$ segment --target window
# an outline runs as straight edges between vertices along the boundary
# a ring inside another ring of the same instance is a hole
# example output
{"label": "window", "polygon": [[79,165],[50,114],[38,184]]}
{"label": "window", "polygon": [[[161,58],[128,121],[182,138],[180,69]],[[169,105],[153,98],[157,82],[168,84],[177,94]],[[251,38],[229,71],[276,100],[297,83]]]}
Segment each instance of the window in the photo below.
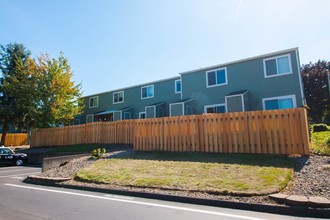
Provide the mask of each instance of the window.
{"label": "window", "polygon": [[264,59],[264,73],[266,78],[271,77],[282,75],[291,74],[292,72],[291,68],[291,64],[290,55],[283,55],[285,56],[273,57],[275,58]]}
{"label": "window", "polygon": [[154,85],[148,85],[150,86],[145,86],[141,88],[141,99],[151,98],[154,97]]}
{"label": "window", "polygon": [[204,112],[207,113],[226,113],[226,105],[224,104],[219,104],[215,105],[209,105],[204,107]]}
{"label": "window", "polygon": [[124,102],[124,91],[119,91],[121,92],[117,92],[113,93],[113,104],[122,103]]}
{"label": "window", "polygon": [[89,123],[94,122],[94,115],[92,114],[90,114],[86,116],[86,123]]}
{"label": "window", "polygon": [[99,97],[97,96],[93,97],[90,97],[89,100],[89,108],[93,108],[98,107],[98,101]]}
{"label": "window", "polygon": [[291,95],[289,96],[283,96],[279,97],[267,98],[263,99],[263,106],[264,110],[271,110],[280,109],[295,108],[296,106],[296,100],[295,95]]}
{"label": "window", "polygon": [[181,80],[175,80],[175,93],[181,93]]}
{"label": "window", "polygon": [[207,71],[206,73],[207,83],[207,87],[209,87],[225,85],[227,84],[227,73],[226,68],[220,68],[222,69],[218,69]]}
{"label": "window", "polygon": [[146,117],[146,112],[140,112],[139,115],[139,119],[145,119]]}

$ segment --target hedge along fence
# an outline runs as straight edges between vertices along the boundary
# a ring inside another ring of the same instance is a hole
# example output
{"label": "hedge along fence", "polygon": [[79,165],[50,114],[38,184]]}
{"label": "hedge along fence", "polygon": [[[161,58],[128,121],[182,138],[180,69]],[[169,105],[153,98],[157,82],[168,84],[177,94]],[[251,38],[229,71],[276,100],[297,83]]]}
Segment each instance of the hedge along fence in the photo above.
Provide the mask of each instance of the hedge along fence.
{"label": "hedge along fence", "polygon": [[[24,133],[7,133],[6,135],[5,146],[13,146],[28,145],[28,134]],[[2,134],[1,133],[0,136],[0,140],[2,136]]]}
{"label": "hedge along fence", "polygon": [[134,150],[149,151],[195,152],[241,153],[274,154],[309,154],[310,148],[306,110],[303,108],[280,110],[243,112],[219,114],[210,114],[159,118],[136,120],[129,120],[113,122],[100,122],[81,125],[58,128],[43,129],[33,132],[31,142],[31,146],[59,146],[75,144],[80,144],[97,143],[101,144],[114,143],[133,144]]}

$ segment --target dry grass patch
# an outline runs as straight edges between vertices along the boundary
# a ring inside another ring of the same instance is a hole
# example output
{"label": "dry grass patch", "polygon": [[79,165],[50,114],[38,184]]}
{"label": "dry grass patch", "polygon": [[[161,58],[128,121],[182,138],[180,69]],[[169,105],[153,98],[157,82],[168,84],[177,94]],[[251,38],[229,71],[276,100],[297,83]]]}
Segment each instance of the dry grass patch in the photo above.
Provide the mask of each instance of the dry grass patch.
{"label": "dry grass patch", "polygon": [[76,180],[99,183],[103,183],[120,186],[150,187],[155,188],[196,191],[215,193],[264,194],[278,191],[285,187],[292,177],[293,171],[293,165],[289,159],[284,157],[274,157],[262,155],[227,155],[194,153],[135,153],[129,157],[118,159],[106,159],[100,160],[88,167],[78,172],[76,176]]}

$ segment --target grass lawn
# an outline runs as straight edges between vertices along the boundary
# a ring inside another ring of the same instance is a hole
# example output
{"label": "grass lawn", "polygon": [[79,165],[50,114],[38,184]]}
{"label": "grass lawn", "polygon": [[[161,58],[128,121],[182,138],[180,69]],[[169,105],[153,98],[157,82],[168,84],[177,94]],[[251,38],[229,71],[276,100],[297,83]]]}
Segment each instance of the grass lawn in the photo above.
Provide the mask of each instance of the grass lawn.
{"label": "grass lawn", "polygon": [[326,139],[330,137],[330,131],[324,131],[322,132],[316,132],[312,133],[312,148],[314,153],[317,154],[322,155],[326,155],[330,156],[330,146],[327,146],[326,143]]}
{"label": "grass lawn", "polygon": [[119,150],[126,147],[130,147],[128,145],[120,144],[112,145],[114,144],[77,144],[79,145],[74,145],[62,146],[51,149],[49,152],[66,152],[85,153],[91,153],[93,149],[102,148],[106,148],[107,152],[110,151]]}
{"label": "grass lawn", "polygon": [[124,186],[149,187],[167,189],[171,189],[219,193],[256,194],[265,194],[278,191],[285,187],[292,177],[294,165],[290,159],[286,157],[259,155],[219,154],[195,153],[135,152],[128,157],[116,159],[102,159],[94,163],[90,166],[78,172],[75,178],[76,180]]}

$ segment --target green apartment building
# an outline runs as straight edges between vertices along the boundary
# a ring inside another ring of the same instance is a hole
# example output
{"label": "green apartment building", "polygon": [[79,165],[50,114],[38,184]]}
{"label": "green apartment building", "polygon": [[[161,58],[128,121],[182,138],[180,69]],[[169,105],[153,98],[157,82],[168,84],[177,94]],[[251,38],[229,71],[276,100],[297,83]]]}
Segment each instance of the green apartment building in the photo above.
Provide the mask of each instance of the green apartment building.
{"label": "green apartment building", "polygon": [[218,113],[293,108],[304,106],[305,101],[300,73],[300,65],[298,48],[294,48],[258,56],[181,73],[176,77],[156,81],[83,97],[85,107],[82,115],[76,117],[75,124],[80,124],[101,121],[111,121],[187,115],[210,113]]}

